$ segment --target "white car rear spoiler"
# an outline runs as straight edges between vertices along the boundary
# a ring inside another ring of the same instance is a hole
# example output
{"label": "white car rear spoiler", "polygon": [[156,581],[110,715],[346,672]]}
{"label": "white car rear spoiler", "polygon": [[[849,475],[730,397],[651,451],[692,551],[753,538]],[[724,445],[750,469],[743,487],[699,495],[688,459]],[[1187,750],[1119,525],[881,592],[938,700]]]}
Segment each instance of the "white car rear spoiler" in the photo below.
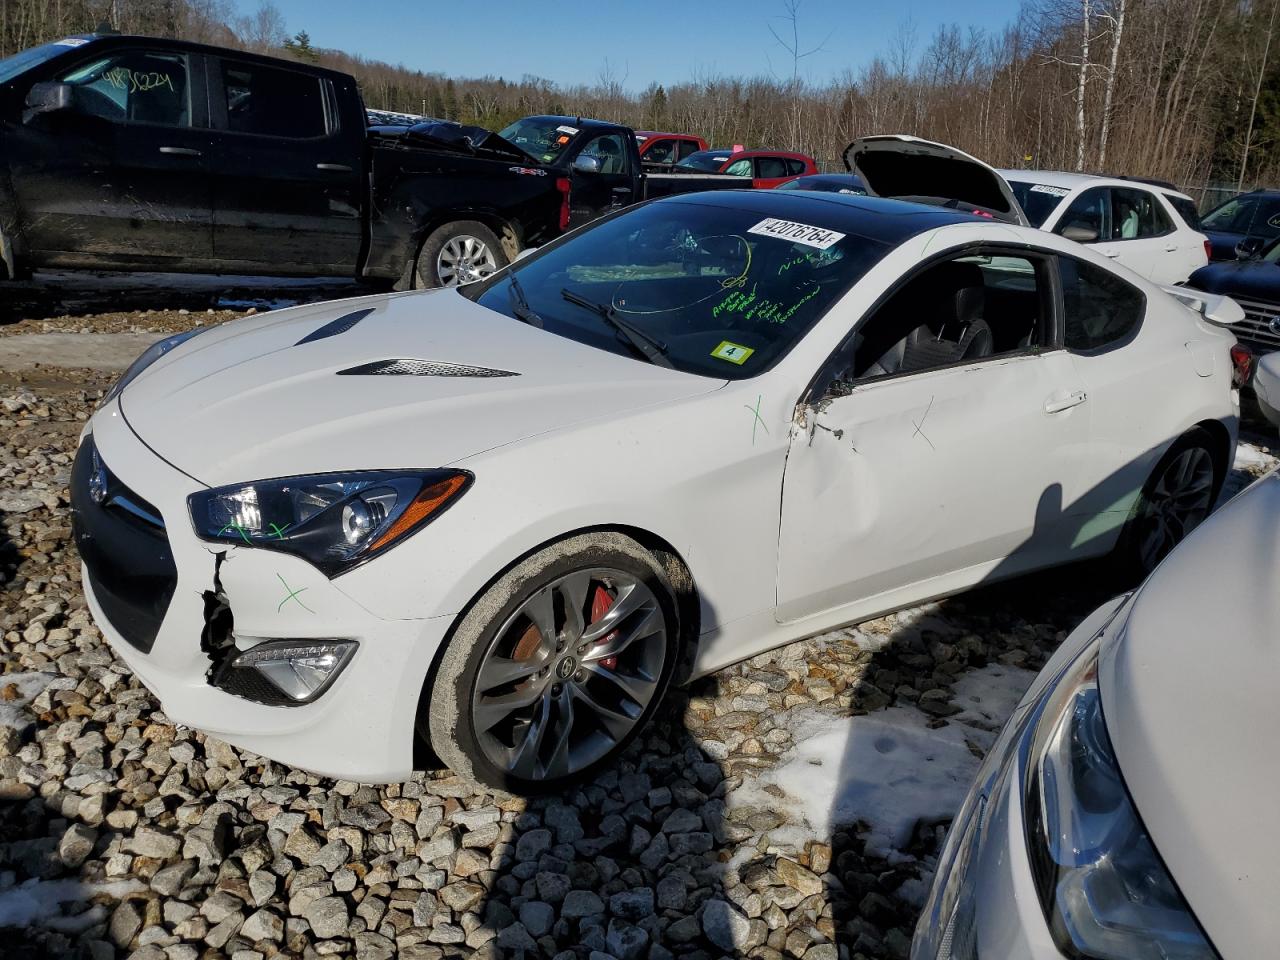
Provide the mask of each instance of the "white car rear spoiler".
{"label": "white car rear spoiler", "polygon": [[1162,289],[1190,308],[1203,316],[1205,320],[1219,326],[1228,327],[1239,323],[1245,319],[1245,313],[1238,303],[1226,295],[1208,293],[1184,286],[1160,285]]}

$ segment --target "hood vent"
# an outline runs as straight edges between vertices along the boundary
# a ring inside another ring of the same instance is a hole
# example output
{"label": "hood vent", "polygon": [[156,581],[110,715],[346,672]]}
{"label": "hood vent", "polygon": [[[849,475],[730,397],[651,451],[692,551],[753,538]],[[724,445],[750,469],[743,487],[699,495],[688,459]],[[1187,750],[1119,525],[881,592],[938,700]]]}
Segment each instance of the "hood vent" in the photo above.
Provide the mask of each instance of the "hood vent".
{"label": "hood vent", "polygon": [[485,367],[417,359],[387,359],[368,363],[338,371],[338,375],[375,376],[422,376],[445,377],[505,377],[518,376],[518,373]]}
{"label": "hood vent", "polygon": [[297,346],[335,336],[348,331],[360,321],[373,312],[375,308],[366,308],[346,314],[327,323],[301,339],[294,345]]}

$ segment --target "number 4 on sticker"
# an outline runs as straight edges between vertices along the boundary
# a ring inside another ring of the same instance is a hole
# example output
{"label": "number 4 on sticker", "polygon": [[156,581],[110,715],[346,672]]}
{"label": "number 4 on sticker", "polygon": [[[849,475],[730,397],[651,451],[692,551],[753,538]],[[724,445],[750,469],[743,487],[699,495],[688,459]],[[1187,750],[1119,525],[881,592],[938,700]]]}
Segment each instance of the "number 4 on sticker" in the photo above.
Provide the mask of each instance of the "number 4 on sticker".
{"label": "number 4 on sticker", "polygon": [[755,349],[727,341],[723,341],[711,351],[711,356],[739,365],[743,364],[753,353]]}

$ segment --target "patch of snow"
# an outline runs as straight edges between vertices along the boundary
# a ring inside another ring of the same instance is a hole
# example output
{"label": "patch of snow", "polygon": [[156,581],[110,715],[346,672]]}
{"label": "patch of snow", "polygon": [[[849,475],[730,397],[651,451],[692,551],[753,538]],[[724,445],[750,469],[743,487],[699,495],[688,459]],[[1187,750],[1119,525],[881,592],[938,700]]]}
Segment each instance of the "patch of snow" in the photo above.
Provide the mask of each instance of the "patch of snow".
{"label": "patch of snow", "polygon": [[24,672],[0,675],[0,691],[13,684],[18,694],[15,699],[0,699],[0,725],[21,730],[35,720],[26,708],[27,704],[49,686],[56,676],[52,673],[30,672]]}
{"label": "patch of snow", "polygon": [[1252,444],[1240,441],[1237,445],[1233,470],[1245,470],[1251,468],[1269,469],[1277,464],[1277,459],[1273,456]]}
{"label": "patch of snow", "polygon": [[941,821],[953,817],[967,793],[983,755],[1035,676],[1033,672],[994,664],[968,674],[957,682],[955,702],[964,709],[947,723],[933,728],[934,720],[914,706],[897,706],[871,715],[840,718],[818,708],[803,706],[778,719],[791,730],[795,744],[774,767],[744,782],[726,798],[729,805],[772,810],[785,816],[789,824],[769,833],[772,844],[801,848],[808,839],[829,842],[836,828],[860,822],[866,825],[866,850],[873,855],[899,861],[918,821]]}
{"label": "patch of snow", "polygon": [[116,899],[147,889],[146,885],[135,879],[101,882],[96,883],[70,879],[58,880],[42,880],[34,878],[19,886],[0,892],[0,927],[21,927],[46,925],[73,932],[100,920],[106,912],[90,907],[91,918],[84,918],[83,914],[72,917],[63,917],[60,912],[62,903],[86,901],[94,897],[103,895]]}

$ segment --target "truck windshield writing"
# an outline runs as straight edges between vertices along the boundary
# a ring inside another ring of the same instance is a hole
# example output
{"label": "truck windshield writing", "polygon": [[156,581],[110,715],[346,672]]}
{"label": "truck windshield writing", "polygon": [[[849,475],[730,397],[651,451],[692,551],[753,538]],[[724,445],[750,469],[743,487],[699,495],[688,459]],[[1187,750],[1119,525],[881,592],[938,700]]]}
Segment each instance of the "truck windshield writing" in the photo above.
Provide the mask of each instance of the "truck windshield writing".
{"label": "truck windshield writing", "polygon": [[558,118],[531,117],[516,121],[500,131],[499,136],[523,150],[544,163],[552,162],[568,145],[579,131],[577,127]]}

